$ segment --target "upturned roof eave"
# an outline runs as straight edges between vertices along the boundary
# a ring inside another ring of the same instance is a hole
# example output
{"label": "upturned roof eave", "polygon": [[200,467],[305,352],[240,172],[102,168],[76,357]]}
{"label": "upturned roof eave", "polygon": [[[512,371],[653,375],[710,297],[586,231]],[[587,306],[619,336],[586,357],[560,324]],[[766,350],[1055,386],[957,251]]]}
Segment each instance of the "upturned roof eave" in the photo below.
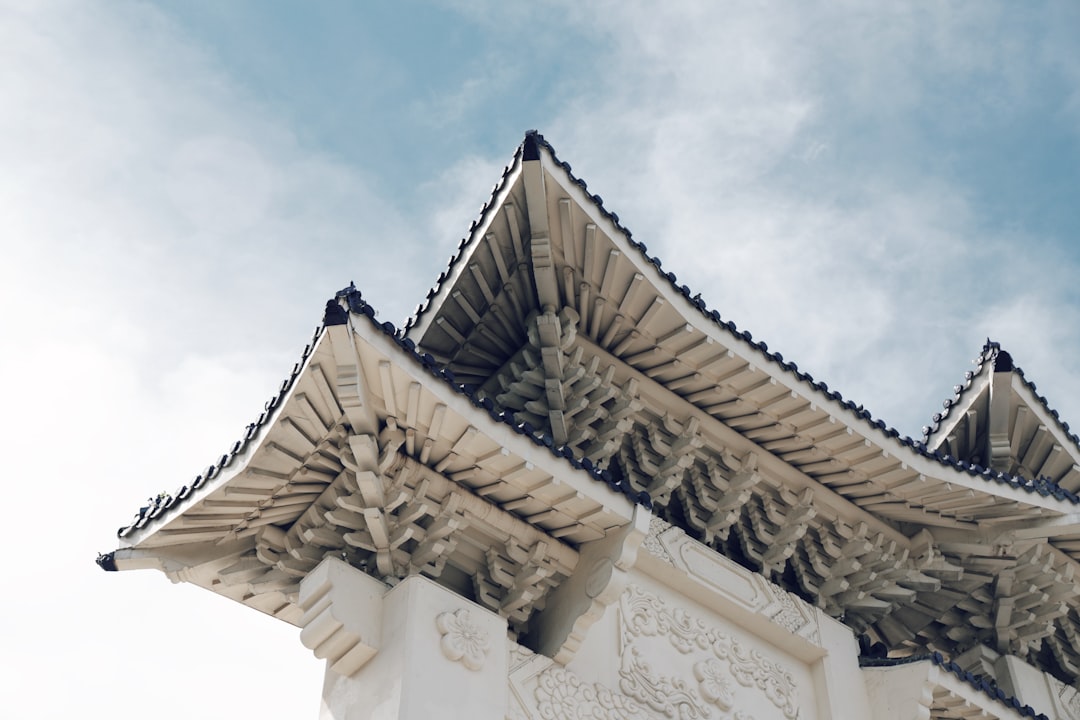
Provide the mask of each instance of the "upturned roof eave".
{"label": "upturned roof eave", "polygon": [[[356,329],[377,352],[393,358],[419,381],[426,375],[435,379],[426,389],[503,446],[572,484],[579,491],[594,497],[598,503],[614,510],[625,522],[630,520],[633,504],[649,504],[647,498],[624,487],[615,487],[612,480],[590,463],[565,454],[546,437],[516,423],[510,415],[489,407],[466,388],[455,383],[452,375],[438,367],[432,358],[416,352],[410,340],[388,323],[377,323],[373,309],[353,289],[339,293],[340,308],[347,307],[350,332]],[[226,487],[246,471],[260,452],[264,452],[267,439],[281,420],[281,414],[327,341],[328,335],[325,325],[315,344],[309,348],[269,413],[248,435],[245,442],[234,445],[235,452],[222,457],[221,461],[173,494],[164,493],[152,504],[142,509],[133,522],[118,531],[122,548],[137,548],[153,543],[155,535],[173,528],[187,511]]]}
{"label": "upturned roof eave", "polygon": [[648,255],[645,245],[634,240],[630,231],[620,224],[618,216],[605,209],[601,199],[588,193],[586,186],[573,175],[568,164],[559,160],[550,145],[541,139],[541,159],[544,169],[557,178],[562,175],[562,186],[596,222],[605,224],[609,239],[615,242],[636,267],[679,313],[686,322],[717,339],[778,381],[816,405],[823,408],[881,449],[947,482],[953,482],[976,491],[989,493],[1059,513],[1070,512],[1080,500],[1076,495],[1053,484],[1014,477],[932,452],[928,448],[872,416],[870,412],[843,397],[784,359],[779,353],[771,352],[764,342],[755,342],[749,332],[740,332],[732,322],[725,321],[686,285],[679,285],[673,273],[664,271],[660,259]]}

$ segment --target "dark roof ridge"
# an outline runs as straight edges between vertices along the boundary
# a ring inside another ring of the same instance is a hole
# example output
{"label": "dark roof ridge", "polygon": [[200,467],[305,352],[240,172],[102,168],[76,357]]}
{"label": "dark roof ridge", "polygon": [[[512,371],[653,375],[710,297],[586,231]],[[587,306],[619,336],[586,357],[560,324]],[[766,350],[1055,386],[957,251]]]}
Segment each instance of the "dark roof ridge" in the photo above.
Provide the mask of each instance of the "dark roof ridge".
{"label": "dark roof ridge", "polygon": [[[588,193],[586,182],[573,174],[570,164],[559,159],[553,146],[537,130],[529,130],[481,210],[480,217],[471,224],[468,236],[459,242],[458,248],[434,286],[427,292],[427,300],[419,305],[401,330],[389,322],[380,324],[374,320],[374,309],[366,302],[353,284],[337,293],[335,299],[345,299],[351,308],[355,302],[372,321],[434,374],[439,375],[458,391],[468,396],[475,406],[488,410],[490,416],[507,415],[501,421],[548,447],[554,454],[574,458],[571,449],[554,447],[552,438],[526,423],[518,426],[509,414],[494,410],[490,398],[479,402],[473,392],[455,381],[450,371],[439,369],[433,357],[428,354],[419,355],[408,333],[422,314],[426,311],[468,246],[475,241],[475,229],[483,223],[516,164],[528,153],[539,158],[540,147],[546,149],[554,162],[562,168],[570,179],[581,188],[599,210],[626,238],[627,242],[705,317],[747,343],[765,357],[852,413],[855,417],[921,455],[936,462],[984,479],[1076,504],[1080,504],[1080,497],[1045,477],[1030,480],[967,463],[927,448],[925,429],[921,443],[905,435],[874,416],[860,404],[856,404],[799,369],[795,363],[785,361],[780,353],[770,351],[765,341],[754,342],[750,331],[739,331],[733,321],[724,321],[715,309],[709,309],[699,293],[693,295],[685,284],[679,285],[674,272],[664,272],[660,258],[648,255],[646,244],[634,240],[631,231],[620,223],[618,215],[606,209],[600,196]],[[217,475],[244,449],[291,387],[323,329],[327,326],[345,322],[344,316],[329,306],[339,304],[332,300],[327,303],[324,325],[317,329],[312,341],[277,395],[268,402],[262,415],[217,463],[212,464],[189,485],[182,486],[175,494],[161,493],[142,508],[129,525],[118,529],[118,536],[123,537],[160,515]],[[590,472],[636,502],[651,508],[651,499],[612,482],[610,476],[591,468]],[[1027,381],[1019,367],[1012,369],[1017,373],[1074,442],[1080,447],[1080,441],[1048,406],[1045,398],[1036,393],[1034,383]],[[974,377],[988,359],[990,350],[999,351],[1001,346],[988,339],[978,360],[979,370],[970,375]],[[575,463],[593,465],[587,458]]]}
{"label": "dark roof ridge", "polygon": [[527,149],[531,152],[537,152],[535,138],[530,143],[530,138],[541,137],[537,131],[531,130],[526,133],[525,140],[517,146],[509,164],[505,165],[500,179],[493,187],[487,200],[481,208],[479,216],[470,224],[468,235],[460,240],[454,253],[450,256],[446,268],[441,272],[433,286],[427,291],[425,299],[415,307],[412,315],[405,319],[402,335],[407,335],[425,313],[430,309],[431,303],[441,290],[444,282],[451,277],[454,268],[464,255],[466,250],[477,241],[476,230],[485,223],[489,213],[494,209],[496,199],[505,187],[508,179],[515,167],[524,157]]}
{"label": "dark roof ridge", "polygon": [[943,412],[934,413],[931,419],[931,423],[922,427],[922,442],[927,443],[932,435],[940,429],[942,421],[950,415],[951,410],[959,404],[962,398],[972,386],[974,378],[982,374],[984,367],[995,358],[1000,347],[998,343],[992,341],[988,338],[984,344],[978,356],[972,361],[976,368],[965,372],[963,384],[953,385],[954,396],[943,401]]}

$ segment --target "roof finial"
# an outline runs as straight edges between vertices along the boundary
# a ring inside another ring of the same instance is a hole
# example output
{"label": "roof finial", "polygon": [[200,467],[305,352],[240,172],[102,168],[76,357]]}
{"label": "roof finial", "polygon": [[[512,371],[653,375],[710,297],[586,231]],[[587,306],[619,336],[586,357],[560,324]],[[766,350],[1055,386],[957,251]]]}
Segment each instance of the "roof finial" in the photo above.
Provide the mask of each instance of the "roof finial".
{"label": "roof finial", "polygon": [[540,159],[540,146],[544,139],[536,129],[527,130],[523,146],[523,161],[534,161]]}

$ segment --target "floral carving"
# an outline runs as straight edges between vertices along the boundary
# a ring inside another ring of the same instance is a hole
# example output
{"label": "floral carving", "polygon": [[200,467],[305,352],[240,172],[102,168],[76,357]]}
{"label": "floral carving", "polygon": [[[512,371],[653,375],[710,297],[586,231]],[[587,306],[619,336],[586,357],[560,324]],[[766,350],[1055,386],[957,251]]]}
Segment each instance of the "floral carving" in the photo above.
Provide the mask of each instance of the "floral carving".
{"label": "floral carving", "polygon": [[660,599],[643,591],[636,587],[631,587],[624,596],[622,605],[624,630],[635,636],[666,636],[673,646],[682,654],[687,654],[695,650],[708,649],[712,642],[708,639],[709,629],[702,621],[693,618],[685,611],[679,608],[670,611]]}
{"label": "floral carving", "polygon": [[711,658],[694,664],[694,675],[698,681],[701,694],[705,700],[718,706],[723,710],[730,710],[734,701],[731,684],[721,663],[715,659]]}
{"label": "floral carving", "polygon": [[[756,650],[749,649],[733,638],[707,625],[680,608],[668,608],[660,598],[632,585],[623,596],[621,606],[622,631],[624,651],[620,685],[624,692],[669,717],[681,719],[712,717],[699,698],[728,711],[734,703],[733,687],[724,675],[730,675],[740,686],[757,689],[790,720],[798,717],[796,685],[791,673]],[[712,655],[695,662],[694,673],[699,689],[689,688],[683,681],[656,675],[648,665],[640,660],[633,642],[640,637],[663,637],[681,654]]]}
{"label": "floral carving", "polygon": [[746,687],[756,687],[764,692],[767,698],[777,707],[781,709],[787,718],[793,719],[798,715],[794,696],[795,684],[791,674],[777,664],[765,658],[756,650],[749,650],[740,643],[724,635],[717,634],[713,649],[716,656],[729,662],[731,673],[738,683]]}
{"label": "floral carving", "polygon": [[536,693],[539,715],[544,720],[650,720],[650,715],[631,699],[615,693],[599,684],[584,683],[577,675],[559,666],[553,666],[540,675]]}
{"label": "floral carving", "polygon": [[710,717],[710,712],[702,703],[696,692],[683,679],[666,677],[656,673],[650,665],[641,658],[637,648],[632,647],[623,655],[620,673],[620,688],[626,694],[667,717],[683,720],[703,720]]}
{"label": "floral carving", "polygon": [[436,623],[442,636],[441,647],[443,654],[452,661],[460,661],[470,670],[476,671],[481,669],[490,648],[488,633],[473,620],[468,609],[462,608],[452,612],[444,612],[437,616]]}
{"label": "floral carving", "polygon": [[511,670],[519,667],[533,658],[536,654],[526,647],[516,643],[511,643],[509,651],[509,666]]}

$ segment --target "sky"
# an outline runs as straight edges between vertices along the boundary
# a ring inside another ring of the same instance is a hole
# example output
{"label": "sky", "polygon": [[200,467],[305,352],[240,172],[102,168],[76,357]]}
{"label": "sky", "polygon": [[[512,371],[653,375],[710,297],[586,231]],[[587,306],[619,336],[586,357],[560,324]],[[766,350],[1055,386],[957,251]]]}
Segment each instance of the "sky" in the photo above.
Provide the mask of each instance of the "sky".
{"label": "sky", "polygon": [[195,587],[173,584],[154,571],[105,574],[93,563],[146,498],[189,481],[239,437],[295,363],[333,293],[353,280],[385,320],[401,325],[443,268],[528,129],[537,128],[642,242],[714,309],[903,433],[915,437],[970,367],[987,337],[1000,341],[1066,421],[1080,422],[1080,44],[1080,5],[1073,2],[665,2],[555,2],[511,3],[463,0],[378,2],[0,0],[0,370],[7,381],[2,500],[8,514],[9,567],[2,584],[0,703],[10,717],[316,718],[323,666],[299,643],[298,630]]}

